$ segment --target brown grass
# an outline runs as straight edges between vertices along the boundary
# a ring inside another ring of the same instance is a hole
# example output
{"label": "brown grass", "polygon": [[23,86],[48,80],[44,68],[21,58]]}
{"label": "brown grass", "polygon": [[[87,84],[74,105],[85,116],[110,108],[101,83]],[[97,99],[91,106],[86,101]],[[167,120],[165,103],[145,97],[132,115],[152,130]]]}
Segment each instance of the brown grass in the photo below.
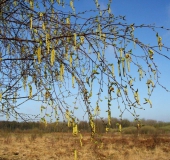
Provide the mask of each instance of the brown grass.
{"label": "brown grass", "polygon": [[13,134],[7,133],[9,134],[1,134],[0,139],[0,160],[70,160],[74,160],[74,151],[76,148],[78,155],[78,160],[161,160],[170,160],[170,136],[162,135],[142,135],[138,136],[132,135],[106,134],[96,136],[92,141],[89,134],[83,134],[82,147],[80,145],[80,140],[79,136],[75,137],[68,133],[54,133],[41,135],[34,133],[19,133]]}

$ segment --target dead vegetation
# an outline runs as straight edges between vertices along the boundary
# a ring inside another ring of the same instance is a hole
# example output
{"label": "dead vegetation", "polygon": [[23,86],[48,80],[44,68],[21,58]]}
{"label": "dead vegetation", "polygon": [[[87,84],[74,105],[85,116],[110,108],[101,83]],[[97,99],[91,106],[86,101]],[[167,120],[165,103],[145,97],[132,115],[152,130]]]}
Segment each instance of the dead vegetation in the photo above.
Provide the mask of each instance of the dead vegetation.
{"label": "dead vegetation", "polygon": [[1,132],[0,141],[0,160],[62,160],[67,160],[74,159],[74,150],[77,149],[77,160],[111,160],[115,159],[120,160],[159,160],[157,159],[166,160],[170,160],[170,135],[139,135],[141,136],[134,135],[108,134],[98,135],[92,140],[89,134],[83,134],[82,142],[83,146],[81,148],[79,135],[75,137],[68,133],[57,133],[41,134],[32,133],[34,134],[26,133],[10,133],[6,134]]}

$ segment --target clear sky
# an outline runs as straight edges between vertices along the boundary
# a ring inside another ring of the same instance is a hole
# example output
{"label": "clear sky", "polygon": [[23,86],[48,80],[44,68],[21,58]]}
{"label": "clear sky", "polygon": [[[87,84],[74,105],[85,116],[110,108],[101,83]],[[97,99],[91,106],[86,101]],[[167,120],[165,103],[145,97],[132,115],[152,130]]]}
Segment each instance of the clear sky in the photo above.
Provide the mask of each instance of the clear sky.
{"label": "clear sky", "polygon": [[[111,9],[112,13],[116,16],[121,15],[126,17],[126,22],[129,24],[135,23],[136,24],[156,24],[156,26],[163,26],[170,29],[170,1],[166,0],[112,0]],[[170,93],[168,93],[163,89],[161,87],[157,86],[151,98],[153,106],[151,109],[148,105],[143,106],[146,110],[135,110],[140,116],[140,118],[160,120],[163,121],[170,121]],[[170,61],[163,59],[159,57],[155,57],[156,62],[160,68],[161,74],[160,82],[170,90]],[[134,35],[140,40],[147,44],[157,44],[156,38],[155,34],[154,34],[147,30],[143,29],[144,30],[136,29]],[[78,0],[80,1],[75,0],[74,3],[76,9],[76,13],[80,11],[86,10],[95,9],[95,3],[91,0]],[[31,101],[21,106],[20,111],[32,113],[36,114],[40,113],[40,104]],[[170,46],[170,31],[158,30],[164,44]],[[147,95],[147,89],[145,83],[139,83],[138,86],[141,91],[141,97]],[[119,118],[119,111],[116,106],[112,108],[112,117]],[[99,3],[103,9],[107,9],[107,0],[99,0]],[[129,120],[133,120],[133,116],[126,111],[123,116],[123,118],[128,118]],[[101,110],[101,116],[107,117],[107,113],[105,111],[108,109],[104,107]],[[75,111],[81,121],[83,113],[82,111],[81,111]],[[109,58],[111,54],[112,50],[108,49],[107,53]],[[137,75],[135,70],[133,76],[138,78],[138,73]],[[103,102],[103,106],[107,106],[107,102],[105,105]],[[4,117],[0,117],[0,121]],[[170,52],[165,52],[170,55]],[[68,101],[72,101],[69,98]],[[138,51],[136,49],[136,54]],[[95,106],[95,101],[94,104]],[[113,105],[114,106],[114,102]]]}

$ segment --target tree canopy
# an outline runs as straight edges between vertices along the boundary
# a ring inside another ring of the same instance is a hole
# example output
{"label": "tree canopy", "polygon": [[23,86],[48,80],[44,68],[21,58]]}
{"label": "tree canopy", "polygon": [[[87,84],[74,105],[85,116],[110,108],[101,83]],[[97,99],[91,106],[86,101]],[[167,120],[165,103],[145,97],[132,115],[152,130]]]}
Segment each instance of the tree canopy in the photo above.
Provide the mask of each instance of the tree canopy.
{"label": "tree canopy", "polygon": [[[167,28],[144,24],[139,25],[126,23],[126,17],[113,15],[110,6],[112,0],[108,0],[107,9],[101,9],[98,0],[93,0],[97,8],[76,12],[75,4],[77,2],[73,0],[1,0],[0,3],[0,97],[0,111],[1,115],[6,115],[7,119],[11,117],[20,118],[26,121],[29,120],[39,118],[45,123],[48,117],[55,117],[56,121],[62,117],[68,121],[68,126],[78,123],[78,119],[74,114],[74,110],[81,108],[88,116],[92,132],[95,132],[94,116],[100,117],[101,104],[103,100],[107,100],[107,106],[104,106],[108,116],[107,128],[111,125],[111,112],[112,102],[115,101],[120,111],[120,119],[126,109],[137,119],[136,109],[143,109],[143,104],[149,104],[152,108],[151,95],[158,84],[168,91],[159,81],[160,73],[159,69],[154,58],[156,55],[164,58],[170,60],[170,56],[161,51],[166,49],[168,51],[170,47],[163,44],[161,36],[157,31],[159,29],[170,30]],[[153,45],[146,44],[135,36],[135,30],[147,28],[154,32],[157,43]],[[22,113],[18,108],[28,101],[34,101],[42,103],[40,110],[41,115],[30,115],[26,113]],[[148,90],[145,97],[140,97],[140,92],[135,82],[140,82],[144,81]],[[134,73],[137,70],[139,77],[135,78]],[[140,54],[135,52],[137,48],[141,50]],[[95,98],[95,106],[90,102]],[[112,55],[106,53],[111,49]],[[71,105],[69,99],[72,99],[74,103]],[[47,108],[51,108],[50,113]]]}

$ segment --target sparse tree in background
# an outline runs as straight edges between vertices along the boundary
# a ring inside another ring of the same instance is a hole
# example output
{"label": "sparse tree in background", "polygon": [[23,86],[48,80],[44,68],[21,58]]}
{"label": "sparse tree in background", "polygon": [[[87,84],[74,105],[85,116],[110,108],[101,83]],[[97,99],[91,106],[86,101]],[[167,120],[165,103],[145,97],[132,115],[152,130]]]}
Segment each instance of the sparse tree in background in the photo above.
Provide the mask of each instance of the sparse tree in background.
{"label": "sparse tree in background", "polygon": [[[96,5],[96,9],[87,11],[77,12],[75,7],[76,1],[70,0],[1,0],[0,3],[0,111],[1,115],[6,115],[7,119],[11,117],[20,118],[25,121],[40,118],[45,124],[48,117],[55,117],[56,121],[62,117],[67,120],[68,126],[72,126],[75,130],[78,120],[74,114],[75,109],[83,108],[84,112],[88,115],[90,128],[93,134],[95,133],[95,125],[94,120],[95,116],[100,118],[100,113],[102,101],[107,100],[107,106],[105,106],[108,116],[107,127],[111,125],[111,105],[114,100],[120,110],[120,119],[126,109],[136,118],[139,118],[135,111],[137,108],[142,109],[142,103],[149,104],[152,108],[152,103],[150,98],[156,85],[159,85],[168,91],[159,81],[160,73],[159,69],[154,59],[155,56],[164,58],[170,60],[170,56],[165,53],[161,50],[169,50],[169,46],[163,44],[162,39],[157,30],[161,29],[166,30],[170,30],[165,28],[152,25],[138,25],[126,23],[126,17],[113,15],[110,8],[111,0],[109,0],[107,9],[102,10],[97,0],[93,0]],[[157,43],[151,46],[143,42],[135,36],[135,30],[147,28],[154,32]],[[18,108],[28,101],[32,101],[43,102],[40,111],[42,115],[30,115],[27,113],[21,113]],[[148,92],[148,96],[139,98],[140,89],[139,91],[135,82],[145,81]],[[134,77],[134,70],[139,72],[139,79]],[[135,49],[140,49],[142,52],[136,54]],[[92,99],[96,99],[95,106],[91,103]],[[94,94],[94,86],[99,90]],[[70,99],[74,100],[74,105],[70,104]],[[51,113],[47,113],[49,108],[51,108]],[[110,49],[112,54],[108,55]],[[107,95],[103,94],[107,92]]]}

